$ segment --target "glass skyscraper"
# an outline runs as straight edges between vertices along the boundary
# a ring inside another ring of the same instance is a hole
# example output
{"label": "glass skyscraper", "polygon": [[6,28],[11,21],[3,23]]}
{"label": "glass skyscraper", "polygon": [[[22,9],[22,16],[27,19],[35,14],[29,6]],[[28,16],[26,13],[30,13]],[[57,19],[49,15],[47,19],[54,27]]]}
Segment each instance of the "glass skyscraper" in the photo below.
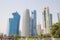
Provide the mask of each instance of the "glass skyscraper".
{"label": "glass skyscraper", "polygon": [[31,32],[31,36],[36,36],[37,34],[36,23],[36,10],[34,10],[31,15],[31,19],[30,17],[31,21],[30,22]]}
{"label": "glass skyscraper", "polygon": [[42,14],[43,20],[43,24],[44,30],[44,34],[49,33],[50,33],[50,16],[49,11],[49,7],[45,7]]}
{"label": "glass skyscraper", "polygon": [[50,14],[50,27],[52,24],[52,14]]}
{"label": "glass skyscraper", "polygon": [[13,18],[9,18],[9,34],[8,35],[10,36],[14,34],[19,34],[19,28],[20,16],[18,13],[19,12],[14,12],[13,14],[12,12]]}
{"label": "glass skyscraper", "polygon": [[60,21],[60,11],[59,13],[57,13],[59,23]]}

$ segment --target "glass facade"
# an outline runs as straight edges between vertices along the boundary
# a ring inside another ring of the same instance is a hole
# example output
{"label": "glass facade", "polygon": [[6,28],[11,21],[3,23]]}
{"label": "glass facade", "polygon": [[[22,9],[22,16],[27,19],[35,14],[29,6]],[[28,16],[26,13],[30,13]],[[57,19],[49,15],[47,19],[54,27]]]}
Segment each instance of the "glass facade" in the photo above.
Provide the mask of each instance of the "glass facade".
{"label": "glass facade", "polygon": [[50,16],[49,11],[49,7],[45,7],[43,11],[43,24],[44,30],[44,34],[48,33],[49,35],[50,31]]}
{"label": "glass facade", "polygon": [[50,14],[50,27],[52,24],[52,14]]}
{"label": "glass facade", "polygon": [[35,9],[32,13],[31,22],[30,20],[31,32],[31,36],[36,36],[37,35],[36,24],[36,11]]}
{"label": "glass facade", "polygon": [[46,29],[46,10],[44,10],[44,17],[45,27]]}
{"label": "glass facade", "polygon": [[60,21],[60,11],[59,13],[57,13],[59,23]]}
{"label": "glass facade", "polygon": [[13,35],[14,34],[19,34],[19,28],[20,16],[17,12],[13,13],[12,12],[13,18],[9,18],[9,36]]}

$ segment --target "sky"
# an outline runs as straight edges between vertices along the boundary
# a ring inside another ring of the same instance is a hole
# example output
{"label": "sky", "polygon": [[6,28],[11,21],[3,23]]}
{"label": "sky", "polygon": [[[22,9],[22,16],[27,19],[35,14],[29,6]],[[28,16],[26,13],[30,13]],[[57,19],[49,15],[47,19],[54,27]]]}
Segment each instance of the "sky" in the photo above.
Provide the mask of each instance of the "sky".
{"label": "sky", "polygon": [[[42,12],[44,7],[48,6],[49,8],[49,12],[53,15],[53,19],[52,19],[54,24],[55,23],[58,21],[57,17],[57,13],[59,13],[60,11],[60,0],[0,0],[0,33],[8,34],[9,26],[9,18],[10,18],[14,17],[12,15],[12,13],[17,11],[20,15],[22,19],[22,16],[24,15],[22,15],[25,9],[29,9],[30,11],[30,12],[34,10],[38,11],[37,12],[37,24],[41,24],[42,29],[43,28],[42,21]],[[20,22],[20,24],[21,24],[21,23]]]}

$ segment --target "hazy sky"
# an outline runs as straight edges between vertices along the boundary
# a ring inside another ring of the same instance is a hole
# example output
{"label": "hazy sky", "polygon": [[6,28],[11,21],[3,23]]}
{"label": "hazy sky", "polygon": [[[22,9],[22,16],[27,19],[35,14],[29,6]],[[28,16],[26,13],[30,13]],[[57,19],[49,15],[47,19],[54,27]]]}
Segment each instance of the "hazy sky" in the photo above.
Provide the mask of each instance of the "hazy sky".
{"label": "hazy sky", "polygon": [[8,25],[9,22],[8,21],[11,16],[12,18],[12,13],[18,11],[18,12],[21,16],[22,18],[22,13],[23,13],[25,9],[30,9],[30,12],[34,10],[38,11],[37,12],[37,24],[40,24],[38,23],[42,24],[42,11],[43,7],[48,6],[49,6],[50,13],[53,14],[53,23],[57,22],[57,13],[60,12],[60,0],[0,0],[0,33],[9,34],[7,33],[8,31],[9,25],[8,27],[9,23]]}

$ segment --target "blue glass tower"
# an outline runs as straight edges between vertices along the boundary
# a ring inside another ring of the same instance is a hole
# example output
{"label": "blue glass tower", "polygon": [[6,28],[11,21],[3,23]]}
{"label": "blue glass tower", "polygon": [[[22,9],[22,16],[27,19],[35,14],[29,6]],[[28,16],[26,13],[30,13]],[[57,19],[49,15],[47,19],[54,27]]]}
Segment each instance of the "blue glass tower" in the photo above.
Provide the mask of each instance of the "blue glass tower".
{"label": "blue glass tower", "polygon": [[31,22],[30,20],[31,32],[31,36],[36,36],[37,35],[36,24],[36,11],[35,9],[32,13]]}
{"label": "blue glass tower", "polygon": [[14,12],[13,14],[12,12],[13,18],[9,18],[9,36],[13,35],[14,34],[19,34],[19,28],[20,16],[18,13],[19,12]]}
{"label": "blue glass tower", "polygon": [[50,27],[52,24],[52,14],[50,14]]}

